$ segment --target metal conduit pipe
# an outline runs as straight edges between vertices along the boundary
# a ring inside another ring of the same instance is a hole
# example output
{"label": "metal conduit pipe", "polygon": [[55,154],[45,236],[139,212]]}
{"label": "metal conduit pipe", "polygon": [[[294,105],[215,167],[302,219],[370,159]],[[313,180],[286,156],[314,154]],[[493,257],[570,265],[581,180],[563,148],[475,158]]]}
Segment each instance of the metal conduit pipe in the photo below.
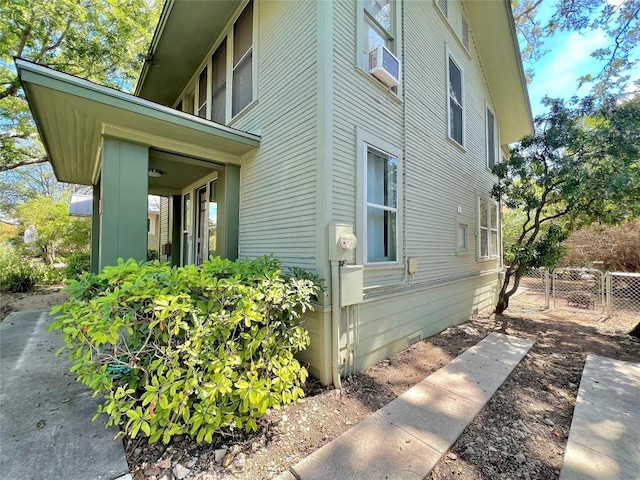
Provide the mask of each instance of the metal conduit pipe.
{"label": "metal conduit pipe", "polygon": [[339,277],[339,273],[340,261],[331,261],[331,311],[332,333],[332,383],[336,389],[341,389],[341,384],[339,368],[339,324],[340,320]]}

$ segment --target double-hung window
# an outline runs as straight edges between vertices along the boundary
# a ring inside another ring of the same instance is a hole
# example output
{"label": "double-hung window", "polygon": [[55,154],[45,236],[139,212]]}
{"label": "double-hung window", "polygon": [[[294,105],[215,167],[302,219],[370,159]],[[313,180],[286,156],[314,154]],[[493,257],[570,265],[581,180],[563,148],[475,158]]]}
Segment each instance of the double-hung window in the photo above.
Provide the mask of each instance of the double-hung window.
{"label": "double-hung window", "polygon": [[464,109],[463,86],[463,81],[462,70],[452,57],[448,55],[448,79],[449,101],[448,118],[449,116],[449,137],[461,146],[464,146]]}
{"label": "double-hung window", "polygon": [[494,258],[499,256],[499,224],[498,203],[487,198],[479,197],[478,206],[479,210],[478,235],[478,258]]}
{"label": "double-hung window", "polygon": [[393,52],[394,48],[393,42],[394,40],[393,32],[394,20],[393,4],[392,0],[364,0],[364,19],[365,27],[364,31],[365,35],[364,44],[365,49],[364,54],[365,69],[368,70],[369,52],[380,46],[384,46]]}
{"label": "double-hung window", "polygon": [[223,33],[219,42],[211,54],[210,63],[205,64],[200,72],[190,84],[177,103],[176,108],[222,124],[228,123],[254,101],[255,90],[254,85],[255,76],[254,67],[255,58],[254,47],[254,8],[253,1],[249,1],[239,15]]}
{"label": "double-hung window", "polygon": [[198,85],[198,102],[197,115],[202,118],[206,118],[207,100],[207,89],[208,77],[207,79],[208,70],[206,66],[201,72],[199,76]]}
{"label": "double-hung window", "polygon": [[366,218],[365,222],[366,240],[366,263],[393,262],[398,260],[397,247],[398,187],[397,183],[398,175],[398,159],[367,144],[366,149]]}
{"label": "double-hung window", "polygon": [[212,99],[211,120],[218,123],[224,124],[226,117],[226,66],[227,42],[225,37],[212,56]]}
{"label": "double-hung window", "polygon": [[232,86],[232,116],[236,115],[246,107],[253,99],[252,67],[253,47],[253,4],[251,1],[238,18],[234,25],[233,32],[233,63]]}
{"label": "double-hung window", "polygon": [[487,155],[487,168],[492,169],[495,165],[498,157],[497,144],[498,146],[496,123],[495,117],[491,109],[487,107],[486,112],[486,133]]}

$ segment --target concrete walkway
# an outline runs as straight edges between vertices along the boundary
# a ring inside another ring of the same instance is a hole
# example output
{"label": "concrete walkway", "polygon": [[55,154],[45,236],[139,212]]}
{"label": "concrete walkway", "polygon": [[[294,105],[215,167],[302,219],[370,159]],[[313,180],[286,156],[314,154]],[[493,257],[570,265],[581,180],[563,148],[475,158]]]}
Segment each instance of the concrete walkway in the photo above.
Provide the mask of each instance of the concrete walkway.
{"label": "concrete walkway", "polygon": [[426,476],[485,405],[532,346],[534,342],[507,335],[492,333],[473,347],[381,409],[339,437],[315,452],[281,475],[279,480],[422,479]]}
{"label": "concrete walkway", "polygon": [[30,480],[51,479],[80,480],[130,478],[121,440],[113,440],[118,431],[115,427],[106,430],[100,421],[90,421],[96,412],[97,400],[92,398],[90,390],[76,381],[69,369],[65,353],[55,358],[54,353],[63,344],[58,334],[47,334],[45,330],[51,319],[45,312],[20,312],[9,315],[0,325],[0,480]]}
{"label": "concrete walkway", "polygon": [[561,473],[559,480],[627,480],[640,478],[640,364],[626,362],[589,354],[586,361],[581,381]]}

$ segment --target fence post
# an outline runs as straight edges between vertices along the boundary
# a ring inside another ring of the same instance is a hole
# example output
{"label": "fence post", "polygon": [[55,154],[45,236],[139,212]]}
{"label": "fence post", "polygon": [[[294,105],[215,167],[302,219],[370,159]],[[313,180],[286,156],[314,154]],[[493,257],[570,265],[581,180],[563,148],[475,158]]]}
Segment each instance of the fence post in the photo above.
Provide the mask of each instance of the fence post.
{"label": "fence post", "polygon": [[544,270],[544,274],[545,296],[545,309],[548,310],[550,309],[550,274],[549,269],[545,267]]}
{"label": "fence post", "polygon": [[606,310],[607,316],[612,316],[612,299],[611,272],[607,271],[605,274],[605,298]]}

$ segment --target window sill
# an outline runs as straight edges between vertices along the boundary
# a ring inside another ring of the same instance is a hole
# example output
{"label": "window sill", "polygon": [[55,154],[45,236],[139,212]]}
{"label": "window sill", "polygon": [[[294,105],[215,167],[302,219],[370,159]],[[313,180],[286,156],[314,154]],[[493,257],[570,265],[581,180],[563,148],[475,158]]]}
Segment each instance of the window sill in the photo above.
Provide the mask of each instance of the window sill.
{"label": "window sill", "polygon": [[455,140],[453,139],[447,134],[446,139],[447,137],[448,142],[455,146],[458,149],[462,152],[465,153],[467,153],[467,151],[465,147],[461,145]]}
{"label": "window sill", "polygon": [[499,256],[494,256],[492,257],[477,257],[477,262],[482,262],[497,261],[499,258]]}
{"label": "window sill", "polygon": [[363,267],[368,270],[372,271],[385,270],[404,270],[404,266],[398,262],[380,262],[378,263],[364,263]]}
{"label": "window sill", "polygon": [[227,126],[231,127],[235,126],[233,125],[244,116],[258,104],[258,100],[256,99],[251,102],[246,106],[231,119],[227,125]]}
{"label": "window sill", "polygon": [[370,82],[376,86],[380,91],[385,93],[387,96],[400,105],[403,101],[399,94],[402,92],[402,82],[398,87],[398,93],[394,93],[391,89],[387,87],[381,82],[371,74],[363,69],[360,65],[356,65],[355,68],[358,73],[365,78]]}

